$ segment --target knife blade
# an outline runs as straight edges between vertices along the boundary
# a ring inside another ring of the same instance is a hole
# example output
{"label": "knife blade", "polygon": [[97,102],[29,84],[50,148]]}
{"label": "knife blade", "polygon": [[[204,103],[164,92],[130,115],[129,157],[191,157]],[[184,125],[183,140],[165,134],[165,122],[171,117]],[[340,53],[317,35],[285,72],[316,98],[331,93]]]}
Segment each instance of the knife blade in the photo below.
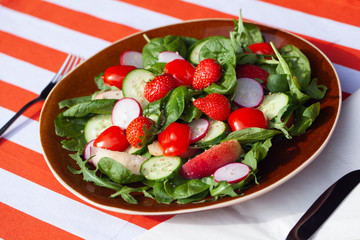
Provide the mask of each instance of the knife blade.
{"label": "knife blade", "polygon": [[360,170],[355,170],[345,175],[328,188],[311,206],[290,231],[286,239],[287,240],[298,240],[309,239],[319,228],[328,218],[346,197],[357,185],[360,181]]}

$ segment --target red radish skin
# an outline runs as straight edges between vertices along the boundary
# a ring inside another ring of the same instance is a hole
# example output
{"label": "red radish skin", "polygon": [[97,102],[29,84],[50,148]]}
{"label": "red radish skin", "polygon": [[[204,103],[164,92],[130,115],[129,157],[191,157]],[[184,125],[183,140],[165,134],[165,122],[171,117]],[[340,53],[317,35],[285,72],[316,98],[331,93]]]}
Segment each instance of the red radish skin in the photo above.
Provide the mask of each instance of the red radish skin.
{"label": "red radish skin", "polygon": [[[85,147],[84,152],[84,159],[86,160],[90,158],[91,156],[90,150],[92,146],[93,147],[95,139],[94,139],[90,141],[89,141]],[[92,162],[91,159],[87,162],[91,163]]]}
{"label": "red radish skin", "polygon": [[210,176],[215,172],[215,170],[229,163],[235,162],[240,157],[242,152],[242,148],[238,141],[234,140],[230,140],[219,144],[213,147],[191,159],[183,165],[179,173],[184,177],[188,179],[197,179],[205,177]]}
{"label": "red radish skin", "polygon": [[160,52],[158,58],[158,62],[168,63],[176,59],[180,59],[184,60],[184,58],[182,56],[175,52],[169,51],[163,51],[165,52]]}
{"label": "red radish skin", "polygon": [[132,51],[126,51],[122,53],[120,57],[120,64],[123,65],[129,65],[133,66],[137,68],[143,68],[142,52]]}
{"label": "red radish skin", "polygon": [[120,127],[123,129],[126,129],[132,120],[133,120],[138,117],[142,114],[142,109],[140,105],[135,99],[131,98],[123,98],[116,102],[116,103],[113,108],[112,113],[112,124]]}
{"label": "red radish skin", "polygon": [[194,143],[199,141],[200,140],[205,137],[205,136],[208,131],[210,124],[209,120],[203,118],[199,118],[201,119],[194,120],[188,124],[190,128],[191,134],[190,139],[190,143]]}
{"label": "red radish skin", "polygon": [[257,80],[250,78],[238,78],[238,83],[236,87],[235,92],[234,102],[240,107],[244,107],[253,108],[259,106],[263,99],[264,95],[263,87],[261,85]]}
{"label": "red radish skin", "polygon": [[234,183],[239,182],[243,180],[248,176],[251,171],[250,167],[248,165],[241,163],[237,162],[235,163],[230,163],[223,166],[217,169],[214,173],[214,178],[216,182],[225,181],[229,183]]}

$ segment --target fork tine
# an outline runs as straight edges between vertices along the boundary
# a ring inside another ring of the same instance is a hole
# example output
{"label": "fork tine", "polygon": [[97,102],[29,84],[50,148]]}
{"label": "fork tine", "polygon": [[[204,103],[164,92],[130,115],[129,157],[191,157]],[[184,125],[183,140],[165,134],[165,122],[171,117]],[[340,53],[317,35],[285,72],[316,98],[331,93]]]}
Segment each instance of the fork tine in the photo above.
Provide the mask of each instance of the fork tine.
{"label": "fork tine", "polygon": [[[65,74],[81,62],[85,60],[77,55],[69,54],[65,60],[63,64],[50,82],[42,91],[38,97],[29,102],[25,105],[0,129],[0,138],[2,135],[6,130],[25,110],[35,103],[45,99],[48,95],[57,82],[60,81]],[[79,61],[80,58],[80,62]]]}
{"label": "fork tine", "polygon": [[68,64],[70,60],[73,56],[72,54],[69,54],[65,60],[63,64],[55,75],[51,81],[52,82],[57,82],[59,77],[59,76],[63,75],[61,73],[63,72],[65,68]]}

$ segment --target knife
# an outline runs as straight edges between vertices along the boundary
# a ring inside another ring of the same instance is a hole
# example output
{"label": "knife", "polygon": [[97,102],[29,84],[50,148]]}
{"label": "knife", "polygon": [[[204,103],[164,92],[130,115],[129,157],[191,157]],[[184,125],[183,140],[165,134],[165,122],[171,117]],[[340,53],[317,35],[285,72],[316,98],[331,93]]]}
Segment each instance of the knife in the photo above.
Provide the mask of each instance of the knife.
{"label": "knife", "polygon": [[299,220],[291,230],[287,236],[286,240],[298,240],[309,239],[326,220],[340,204],[346,197],[357,185],[360,181],[360,170],[355,170],[345,175],[328,188],[313,204],[307,211]]}

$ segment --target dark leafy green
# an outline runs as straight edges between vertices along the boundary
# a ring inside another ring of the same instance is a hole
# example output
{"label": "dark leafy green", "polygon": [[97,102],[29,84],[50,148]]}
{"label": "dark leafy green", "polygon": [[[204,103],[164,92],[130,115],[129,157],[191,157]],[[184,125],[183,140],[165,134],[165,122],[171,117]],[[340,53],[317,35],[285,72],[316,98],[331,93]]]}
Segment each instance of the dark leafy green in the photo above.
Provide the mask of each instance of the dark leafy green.
{"label": "dark leafy green", "polygon": [[235,69],[231,64],[227,63],[223,64],[223,74],[219,82],[214,83],[204,89],[204,91],[210,94],[211,93],[217,93],[225,95],[233,95],[237,84],[237,81]]}
{"label": "dark leafy green", "polygon": [[238,140],[240,144],[253,143],[259,141],[265,140],[269,138],[271,138],[282,133],[281,131],[271,129],[255,128],[245,128],[247,129],[238,130],[230,133],[222,142],[230,140]]}
{"label": "dark leafy green", "polygon": [[106,157],[102,158],[101,158],[98,164],[99,168],[99,170],[105,174],[113,181],[120,184],[124,184],[129,183],[141,181],[141,180],[145,178],[141,175],[137,175],[133,173],[122,164],[119,162],[111,158]]}

